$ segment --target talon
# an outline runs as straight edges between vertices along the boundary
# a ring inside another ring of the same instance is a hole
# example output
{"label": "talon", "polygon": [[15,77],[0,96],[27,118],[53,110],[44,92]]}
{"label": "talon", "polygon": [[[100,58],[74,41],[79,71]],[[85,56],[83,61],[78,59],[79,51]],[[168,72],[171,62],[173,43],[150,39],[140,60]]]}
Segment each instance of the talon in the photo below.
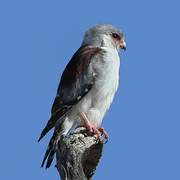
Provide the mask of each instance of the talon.
{"label": "talon", "polygon": [[94,125],[93,130],[94,133],[97,137],[97,139],[100,139],[100,132]]}
{"label": "talon", "polygon": [[[99,140],[101,142],[105,143],[102,141],[104,141],[104,139],[108,140],[109,137],[108,134],[104,129],[105,128],[97,128],[96,126],[91,123],[90,122],[85,114],[86,113],[81,112],[80,115],[80,119],[83,121],[84,125],[89,132],[94,134],[98,141]],[[105,141],[106,144],[107,141]]]}
{"label": "talon", "polygon": [[85,114],[86,113],[81,112],[80,114],[80,118],[81,120],[84,124],[84,125],[89,132],[95,134],[97,137],[97,139],[100,139],[100,134],[101,136],[100,132],[97,127],[96,127],[92,124],[90,122]]}
{"label": "talon", "polygon": [[109,138],[109,136],[107,132],[106,132],[104,128],[99,128],[98,130],[102,133],[100,134],[105,136],[103,137],[108,140]]}

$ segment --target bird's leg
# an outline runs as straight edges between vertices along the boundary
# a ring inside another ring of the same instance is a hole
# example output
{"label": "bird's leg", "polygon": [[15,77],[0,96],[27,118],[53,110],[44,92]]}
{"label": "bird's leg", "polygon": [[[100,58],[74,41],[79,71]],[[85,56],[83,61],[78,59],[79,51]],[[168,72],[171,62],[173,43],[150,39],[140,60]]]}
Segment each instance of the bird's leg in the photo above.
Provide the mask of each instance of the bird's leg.
{"label": "bird's leg", "polygon": [[91,132],[89,133],[94,133],[97,137],[97,139],[100,139],[101,132],[98,130],[98,128],[91,123],[90,122],[85,113],[83,112],[80,113],[80,118],[84,125],[87,130]]}
{"label": "bird's leg", "polygon": [[104,135],[104,138],[107,139],[109,138],[107,137],[109,137],[107,133],[104,129],[105,128],[98,128],[94,125],[91,123],[90,122],[85,113],[83,112],[80,113],[80,118],[82,122],[83,122],[85,127],[86,127],[86,129],[92,133],[93,133],[97,136],[97,140],[98,138],[101,142],[101,135]]}

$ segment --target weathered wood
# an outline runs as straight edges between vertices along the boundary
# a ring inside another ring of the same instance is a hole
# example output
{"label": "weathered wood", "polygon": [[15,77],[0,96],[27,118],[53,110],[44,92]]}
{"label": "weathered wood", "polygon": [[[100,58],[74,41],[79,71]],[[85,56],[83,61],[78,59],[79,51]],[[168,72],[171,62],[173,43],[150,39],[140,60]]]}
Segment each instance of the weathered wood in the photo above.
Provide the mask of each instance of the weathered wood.
{"label": "weathered wood", "polygon": [[91,180],[99,161],[100,160],[103,147],[103,143],[98,141],[97,141],[96,137],[91,135],[87,134],[87,131],[83,128],[78,128],[75,132],[75,133],[67,137],[63,137],[60,142],[59,141],[58,148],[56,154],[57,165],[57,169],[61,178],[61,180]]}

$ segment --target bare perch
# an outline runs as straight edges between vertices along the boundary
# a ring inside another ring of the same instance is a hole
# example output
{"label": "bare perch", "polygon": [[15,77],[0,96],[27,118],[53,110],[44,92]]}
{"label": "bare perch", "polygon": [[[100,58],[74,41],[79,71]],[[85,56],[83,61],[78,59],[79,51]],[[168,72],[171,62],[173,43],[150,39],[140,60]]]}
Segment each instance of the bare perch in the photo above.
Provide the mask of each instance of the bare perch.
{"label": "bare perch", "polygon": [[91,180],[99,161],[101,157],[103,147],[103,143],[97,141],[95,137],[88,134],[87,135],[87,131],[83,128],[78,128],[75,133],[67,137],[62,138],[58,145],[58,149],[56,153],[57,167],[57,169],[61,178],[61,180]]}

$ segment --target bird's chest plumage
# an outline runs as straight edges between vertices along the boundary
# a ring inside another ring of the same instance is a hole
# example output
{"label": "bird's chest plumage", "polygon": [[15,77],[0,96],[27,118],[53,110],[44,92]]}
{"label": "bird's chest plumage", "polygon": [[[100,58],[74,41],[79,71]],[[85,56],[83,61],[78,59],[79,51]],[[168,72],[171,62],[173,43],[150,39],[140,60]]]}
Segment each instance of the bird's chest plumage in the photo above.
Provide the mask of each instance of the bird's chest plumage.
{"label": "bird's chest plumage", "polygon": [[111,104],[118,87],[119,81],[119,70],[120,62],[119,58],[118,53],[116,50],[108,48],[103,48],[104,52],[103,54],[96,57],[94,58],[92,63],[89,67],[89,73],[94,75],[94,82],[93,86],[89,92],[78,104],[75,108],[72,114],[76,116],[76,112],[85,112],[88,118],[91,122],[97,126],[101,126],[102,120],[106,112],[109,108]]}
{"label": "bird's chest plumage", "polygon": [[94,63],[95,79],[95,84],[92,90],[92,95],[93,93],[92,100],[92,105],[99,109],[100,110],[102,114],[104,114],[110,106],[111,103],[117,90],[119,82],[119,70],[120,62],[119,58],[118,53],[116,50],[108,48],[104,48],[105,53],[103,54],[103,58],[101,58],[97,59]]}

